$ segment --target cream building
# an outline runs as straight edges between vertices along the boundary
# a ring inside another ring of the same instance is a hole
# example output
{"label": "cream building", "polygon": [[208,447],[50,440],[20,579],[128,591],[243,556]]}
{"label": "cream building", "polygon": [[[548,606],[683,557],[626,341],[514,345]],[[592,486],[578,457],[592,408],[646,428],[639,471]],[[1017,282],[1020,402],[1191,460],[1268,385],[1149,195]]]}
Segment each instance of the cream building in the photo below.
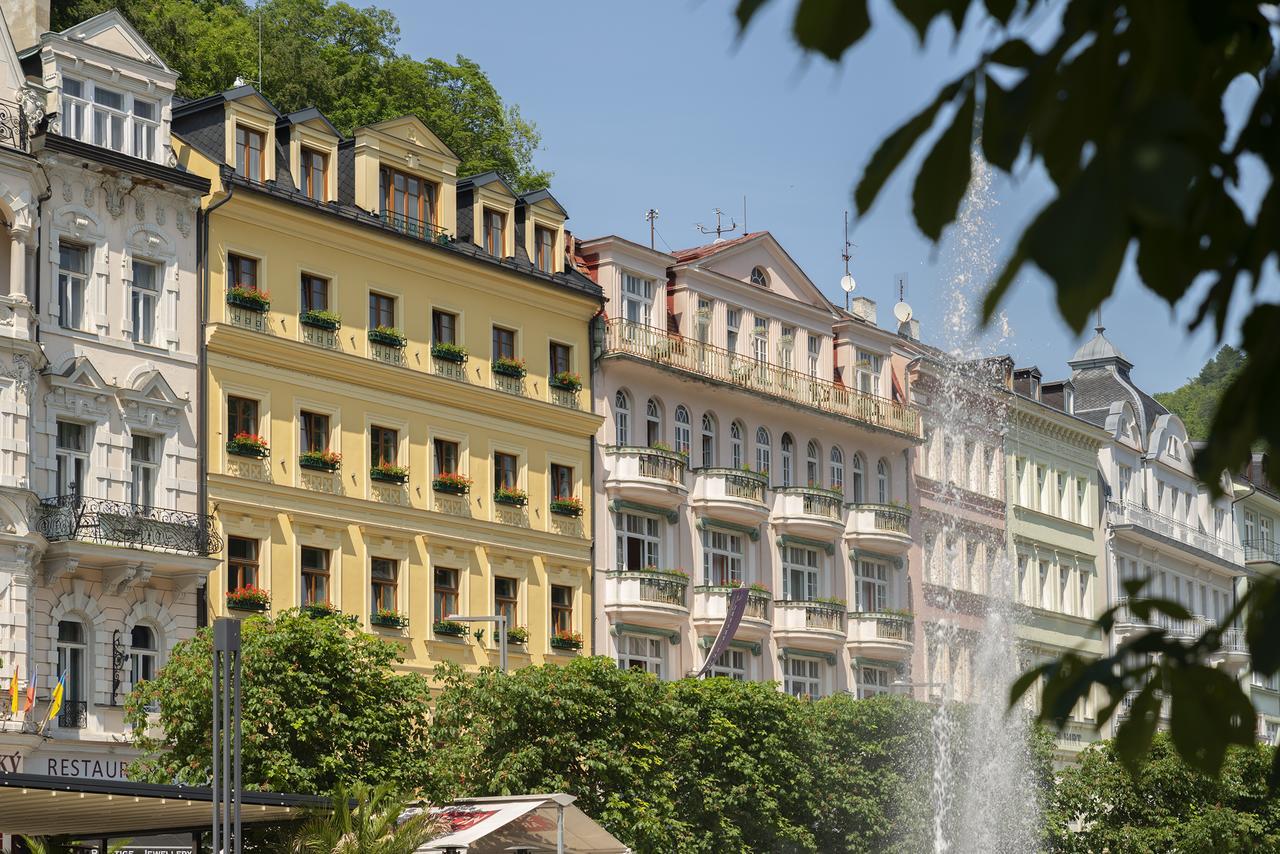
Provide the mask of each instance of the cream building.
{"label": "cream building", "polygon": [[[1236,534],[1242,547],[1244,560],[1249,576],[1275,576],[1280,573],[1280,500],[1280,490],[1265,476],[1265,454],[1254,453],[1246,470],[1232,479],[1235,500],[1235,514]],[[1261,740],[1272,745],[1280,744],[1280,675],[1266,676],[1251,670],[1245,678],[1258,716],[1258,733]],[[1239,632],[1228,634],[1227,643],[1237,646],[1240,641]]]}

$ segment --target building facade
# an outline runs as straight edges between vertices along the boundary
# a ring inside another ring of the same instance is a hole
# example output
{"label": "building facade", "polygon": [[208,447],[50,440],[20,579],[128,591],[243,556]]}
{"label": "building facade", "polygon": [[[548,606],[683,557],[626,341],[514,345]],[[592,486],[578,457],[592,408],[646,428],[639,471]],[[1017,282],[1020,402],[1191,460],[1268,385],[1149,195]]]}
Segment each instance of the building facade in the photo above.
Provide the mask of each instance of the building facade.
{"label": "building facade", "polygon": [[[0,594],[6,665],[16,659],[25,688],[34,679],[37,708],[4,723],[4,736],[19,768],[62,776],[118,776],[129,757],[122,705],[133,685],[157,672],[172,648],[197,628],[198,590],[212,567],[218,540],[201,508],[197,441],[198,381],[195,215],[209,182],[176,167],[168,131],[176,76],[117,12],[107,12],[60,33],[42,33],[15,56],[9,48],[7,110],[18,104],[23,125],[7,124],[6,167],[31,162],[45,183],[17,182],[5,196],[8,241],[3,426],[6,527],[9,552]],[[46,724],[42,713],[59,678],[64,686],[60,710]]]}
{"label": "building facade", "polygon": [[406,116],[342,134],[314,108],[284,116],[251,87],[244,86],[175,108],[179,160],[213,183],[206,201],[205,308],[208,402],[204,431],[209,502],[227,546],[207,588],[212,614],[304,607],[355,614],[367,629],[402,643],[408,669],[427,671],[445,660],[472,667],[498,663],[494,625],[457,623],[447,617],[504,615],[509,623],[512,667],[575,656],[591,620],[591,440],[600,422],[578,377],[587,373],[590,321],[601,308],[599,287],[565,263],[565,212],[547,191],[519,195],[495,173],[459,179],[457,157],[419,120]]}
{"label": "building facade", "polygon": [[[1241,546],[1247,571],[1246,585],[1256,576],[1275,576],[1280,573],[1280,541],[1276,540],[1280,527],[1280,491],[1266,476],[1265,454],[1254,453],[1247,468],[1232,479],[1235,513],[1236,535]],[[1266,676],[1251,670],[1246,677],[1251,698],[1258,715],[1258,734],[1260,739],[1271,745],[1280,744],[1280,675]],[[1226,637],[1227,644],[1237,645],[1242,641],[1237,631]]]}
{"label": "building facade", "polygon": [[909,455],[921,436],[919,414],[900,400],[891,367],[895,338],[869,318],[836,310],[770,234],[759,232],[668,255],[613,236],[586,241],[577,248],[584,268],[603,288],[610,309],[595,361],[595,408],[606,417],[597,434],[594,532],[599,580],[596,651],[669,679],[700,671],[725,618],[732,589],[750,587],[747,609],[731,645],[708,669],[711,674],[751,680],[776,680],[789,694],[819,696],[842,690],[866,695],[888,691],[912,652],[906,568],[910,512],[905,505]]}

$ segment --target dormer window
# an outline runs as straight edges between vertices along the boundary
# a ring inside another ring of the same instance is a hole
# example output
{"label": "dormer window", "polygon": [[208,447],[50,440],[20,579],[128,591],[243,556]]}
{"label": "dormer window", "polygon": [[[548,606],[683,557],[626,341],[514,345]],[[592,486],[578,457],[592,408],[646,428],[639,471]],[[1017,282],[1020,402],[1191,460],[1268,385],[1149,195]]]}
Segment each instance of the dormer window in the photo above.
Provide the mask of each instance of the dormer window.
{"label": "dormer window", "polygon": [[326,197],[328,156],[324,153],[307,147],[302,147],[300,157],[301,161],[302,187],[304,194],[309,198],[316,201],[325,201]]}
{"label": "dormer window", "polygon": [[95,85],[93,97],[93,143],[98,146],[121,152],[125,151],[125,133],[124,94]]}
{"label": "dormer window", "polygon": [[763,267],[759,266],[752,267],[750,275],[750,282],[754,285],[764,287],[768,287],[769,283],[769,278],[767,273]]}
{"label": "dormer window", "polygon": [[538,269],[546,273],[554,273],[554,254],[555,234],[552,229],[540,226],[536,226],[535,231],[535,241],[536,265]]}
{"label": "dormer window", "polygon": [[86,117],[88,106],[87,102],[83,99],[84,85],[80,80],[64,77],[62,88],[62,130],[64,135],[71,138],[83,140],[86,134]]}
{"label": "dormer window", "polygon": [[159,102],[134,96],[128,92],[98,84],[93,81],[64,76],[61,82],[61,98],[62,132],[64,136],[143,159],[154,161],[157,153],[160,109]]}
{"label": "dormer window", "polygon": [[265,147],[264,134],[258,131],[237,124],[236,131],[236,161],[235,170],[237,174],[252,181],[259,182],[263,181],[263,154]]}
{"label": "dormer window", "polygon": [[505,242],[504,238],[505,216],[500,212],[485,207],[483,214],[484,238],[484,247],[487,252],[497,257],[504,257]]}
{"label": "dormer window", "polygon": [[423,179],[383,166],[380,170],[380,191],[381,213],[391,225],[399,230],[425,238],[435,224],[435,185]]}
{"label": "dormer window", "polygon": [[133,156],[151,161],[155,159],[156,141],[158,130],[158,106],[157,102],[134,99]]}
{"label": "dormer window", "polygon": [[860,392],[876,396],[880,396],[880,382],[883,360],[882,355],[859,350],[857,354],[856,367],[856,378],[857,388]]}

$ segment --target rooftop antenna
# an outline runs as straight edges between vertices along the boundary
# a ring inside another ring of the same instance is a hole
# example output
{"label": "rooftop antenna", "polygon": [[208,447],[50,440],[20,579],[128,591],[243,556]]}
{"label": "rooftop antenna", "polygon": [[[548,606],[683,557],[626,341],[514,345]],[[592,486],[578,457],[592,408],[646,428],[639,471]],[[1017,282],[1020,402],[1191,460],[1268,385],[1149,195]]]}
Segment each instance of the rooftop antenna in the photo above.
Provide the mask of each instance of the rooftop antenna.
{"label": "rooftop antenna", "polygon": [[905,290],[907,283],[907,274],[904,272],[896,274],[896,279],[899,292],[899,300],[893,310],[895,318],[902,324],[908,323],[913,318],[913,311],[909,305],[905,301]]}
{"label": "rooftop antenna", "polygon": [[745,193],[743,196],[743,220],[742,227],[744,236],[747,232],[747,197]]}
{"label": "rooftop antenna", "polygon": [[659,216],[659,212],[655,209],[650,208],[645,215],[645,219],[649,222],[650,230],[650,245],[651,249],[655,249],[655,242],[656,220]]}
{"label": "rooftop antenna", "polygon": [[716,217],[716,225],[714,229],[707,228],[701,223],[696,223],[695,226],[703,235],[707,234],[716,233],[716,243],[723,241],[722,234],[734,231],[737,227],[736,221],[731,219],[731,223],[728,227],[722,226],[722,221],[723,211],[718,207],[713,210]]}
{"label": "rooftop antenna", "polygon": [[844,262],[844,273],[840,283],[842,289],[845,293],[845,310],[849,312],[851,293],[856,289],[856,282],[850,272],[849,263],[851,256],[850,248],[854,246],[848,239],[848,214],[847,209],[844,213],[844,248],[842,254]]}

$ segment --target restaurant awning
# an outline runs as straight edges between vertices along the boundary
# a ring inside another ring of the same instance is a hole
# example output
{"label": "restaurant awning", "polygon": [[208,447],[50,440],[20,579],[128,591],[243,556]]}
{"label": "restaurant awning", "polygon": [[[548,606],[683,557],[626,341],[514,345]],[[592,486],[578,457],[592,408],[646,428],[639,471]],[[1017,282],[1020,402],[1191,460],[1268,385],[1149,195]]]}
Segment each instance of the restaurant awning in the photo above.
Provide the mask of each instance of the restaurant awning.
{"label": "restaurant awning", "polygon": [[[93,838],[147,835],[209,829],[211,825],[211,790],[204,788],[147,784],[124,781],[101,781],[50,777],[38,775],[0,775],[0,833]],[[300,818],[309,807],[328,807],[328,799],[314,796],[245,791],[242,804],[242,823],[247,824],[284,822]]]}
{"label": "restaurant awning", "polygon": [[564,794],[534,794],[522,796],[490,797],[460,799],[447,806],[432,808],[430,813],[443,819],[450,832],[418,848],[418,854],[434,854],[446,852],[466,852],[470,854],[493,854],[517,851],[556,852],[561,826],[563,830],[563,851],[567,854],[625,854],[631,850],[573,804],[575,797]]}

